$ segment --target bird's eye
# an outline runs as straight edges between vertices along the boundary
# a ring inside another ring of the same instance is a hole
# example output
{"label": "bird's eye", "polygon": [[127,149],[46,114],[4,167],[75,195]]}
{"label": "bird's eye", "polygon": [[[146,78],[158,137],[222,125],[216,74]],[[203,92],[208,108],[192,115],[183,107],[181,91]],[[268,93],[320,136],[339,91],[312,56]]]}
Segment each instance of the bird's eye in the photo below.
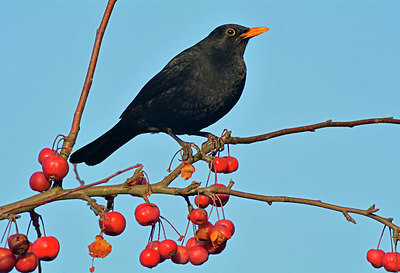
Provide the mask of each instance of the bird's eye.
{"label": "bird's eye", "polygon": [[230,28],[226,30],[226,34],[230,36],[234,36],[235,34],[235,30],[231,28]]}

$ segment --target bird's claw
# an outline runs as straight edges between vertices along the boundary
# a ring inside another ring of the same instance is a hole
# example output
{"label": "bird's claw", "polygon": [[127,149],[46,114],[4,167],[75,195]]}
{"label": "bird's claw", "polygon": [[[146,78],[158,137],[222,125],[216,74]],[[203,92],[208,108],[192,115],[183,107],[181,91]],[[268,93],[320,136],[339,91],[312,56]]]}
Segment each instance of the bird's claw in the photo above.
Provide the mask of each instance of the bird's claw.
{"label": "bird's claw", "polygon": [[183,161],[187,161],[191,158],[193,157],[192,144],[193,143],[186,142],[182,142],[181,144],[180,142],[182,149],[183,153],[182,155],[182,159]]}
{"label": "bird's claw", "polygon": [[208,145],[212,145],[213,146],[213,150],[210,154],[215,155],[217,152],[225,150],[224,149],[224,144],[222,140],[218,137],[210,133],[208,133],[207,136],[207,141],[202,144],[202,149],[206,148]]}

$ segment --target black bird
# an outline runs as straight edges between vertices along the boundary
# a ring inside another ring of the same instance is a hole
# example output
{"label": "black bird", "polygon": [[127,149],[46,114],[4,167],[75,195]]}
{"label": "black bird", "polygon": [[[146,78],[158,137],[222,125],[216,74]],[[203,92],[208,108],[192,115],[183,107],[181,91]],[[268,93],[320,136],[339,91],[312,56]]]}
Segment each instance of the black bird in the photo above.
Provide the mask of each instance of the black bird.
{"label": "black bird", "polygon": [[246,66],[243,59],[243,55],[249,39],[268,30],[266,27],[249,28],[234,24],[228,24],[217,27],[204,39],[176,56],[140,90],[138,94],[121,115],[120,120],[114,127],[92,142],[73,153],[70,158],[70,162],[75,163],[84,162],[88,165],[96,165],[104,160],[120,147],[139,134],[162,132],[169,134],[181,144],[185,143],[176,136],[181,134],[200,135],[207,134],[199,131],[216,122],[231,110],[240,98],[245,84],[246,72]]}

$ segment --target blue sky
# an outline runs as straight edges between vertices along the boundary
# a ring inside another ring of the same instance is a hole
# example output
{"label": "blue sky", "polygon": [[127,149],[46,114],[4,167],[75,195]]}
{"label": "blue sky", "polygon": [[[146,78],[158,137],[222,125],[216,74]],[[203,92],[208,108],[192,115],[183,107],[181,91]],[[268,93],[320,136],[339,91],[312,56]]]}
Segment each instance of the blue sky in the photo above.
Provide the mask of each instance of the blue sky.
{"label": "blue sky", "polygon": [[[144,84],[178,53],[202,39],[217,26],[226,23],[269,27],[270,31],[251,40],[245,52],[248,75],[243,96],[231,113],[207,129],[218,135],[226,127],[236,136],[250,136],[290,127],[310,124],[327,120],[346,121],[374,117],[399,117],[400,38],[398,34],[400,2],[386,0],[334,1],[128,1],[118,0],[105,35],[96,72],[76,145],[80,147],[97,137],[116,123],[118,117]],[[50,146],[56,134],[68,134],[87,68],[96,31],[107,1],[34,1],[6,0],[0,2],[0,20],[2,41],[0,45],[1,134],[2,152],[0,156],[2,205],[34,194],[28,186],[29,176],[40,168],[36,156],[42,148]],[[219,182],[226,183],[232,178],[236,183],[234,189],[268,195],[280,195],[316,199],[340,205],[365,209],[375,203],[381,216],[394,217],[399,225],[400,160],[399,125],[370,125],[356,128],[335,128],[287,136],[256,144],[231,146],[231,153],[238,158],[240,166],[236,173],[219,176]],[[212,257],[201,267],[175,265],[167,261],[152,270],[163,272],[244,272],[377,272],[365,259],[367,250],[376,246],[382,226],[366,218],[354,216],[357,225],[349,224],[340,213],[302,205],[276,203],[270,207],[262,203],[232,197],[225,209],[226,216],[236,224],[236,232],[223,253]],[[97,219],[83,201],[66,201],[43,206],[37,210],[45,219],[47,234],[60,238],[61,253],[55,261],[44,264],[45,272],[84,272],[91,266],[87,246],[98,232]],[[135,138],[97,167],[79,166],[81,177],[87,182],[94,182],[130,165],[143,163],[152,183],[164,178],[171,157],[179,147],[171,138],[163,134],[152,135],[146,134]],[[116,199],[116,209],[127,217],[127,229],[121,236],[109,239],[114,249],[107,259],[96,261],[96,272],[149,272],[138,263],[138,255],[146,243],[150,229],[141,227],[134,221],[133,210],[142,200],[122,195]],[[171,220],[183,233],[187,211],[183,198],[153,195],[150,200],[159,205],[162,215]],[[206,182],[208,168],[204,162],[198,162],[193,180]],[[78,185],[70,172],[63,184],[70,189]],[[20,229],[25,231],[29,218],[26,214],[19,222]],[[387,233],[382,244],[384,251],[390,250]],[[122,175],[109,183],[121,183],[129,175]],[[182,136],[186,139],[201,144],[202,138]],[[186,186],[187,182],[177,179],[172,186]],[[167,230],[167,236],[176,238],[172,230]],[[0,230],[7,225],[3,220]]]}

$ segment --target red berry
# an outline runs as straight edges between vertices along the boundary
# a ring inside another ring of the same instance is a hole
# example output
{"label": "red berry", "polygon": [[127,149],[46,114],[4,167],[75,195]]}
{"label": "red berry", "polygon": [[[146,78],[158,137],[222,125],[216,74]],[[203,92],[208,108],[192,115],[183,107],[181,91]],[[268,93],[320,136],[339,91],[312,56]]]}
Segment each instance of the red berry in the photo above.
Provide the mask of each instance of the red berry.
{"label": "red berry", "polygon": [[135,211],[135,217],[137,221],[140,225],[145,226],[153,225],[158,222],[160,214],[160,212],[158,208],[155,204],[149,203],[145,203],[138,205]]}
{"label": "red berry", "polygon": [[13,234],[8,238],[8,242],[9,248],[14,254],[21,255],[27,252],[28,248],[29,250],[30,243],[28,240],[27,236],[23,234]]}
{"label": "red berry", "polygon": [[212,244],[213,243],[210,243],[210,247],[207,247],[207,249],[210,255],[211,254],[218,254],[222,252],[225,248],[226,246],[226,242],[223,243],[219,245],[214,247]]}
{"label": "red berry", "polygon": [[214,226],[222,225],[228,227],[229,231],[230,231],[231,235],[233,235],[235,231],[235,228],[233,222],[229,220],[224,219],[220,219],[222,220],[217,221]]}
{"label": "red berry", "polygon": [[214,226],[213,230],[211,232],[210,236],[210,240],[212,243],[213,247],[217,248],[221,246],[222,244],[226,243],[227,240],[231,238],[232,235],[231,234],[228,227],[221,225],[217,225],[219,226]]}
{"label": "red berry", "polygon": [[373,267],[378,268],[382,267],[382,259],[385,253],[385,252],[379,249],[370,249],[367,253],[367,260],[371,263]]}
{"label": "red berry", "polygon": [[145,248],[141,253],[139,259],[141,264],[146,267],[150,268],[154,267],[158,264],[160,260],[160,256],[159,252],[155,250],[150,248]]}
{"label": "red berry", "polygon": [[172,257],[176,254],[177,248],[177,244],[172,240],[167,239],[159,243],[159,252],[161,257],[167,259]]}
{"label": "red berry", "polygon": [[50,180],[54,180],[57,181],[63,179],[67,174],[69,170],[69,166],[67,161],[62,157],[57,155],[50,155],[43,161],[42,166],[43,172],[46,178]]}
{"label": "red berry", "polygon": [[150,206],[148,205],[152,203],[141,203],[143,204],[140,204],[136,207],[135,212],[135,213],[139,210],[148,206]]}
{"label": "red berry", "polygon": [[196,245],[204,247],[207,251],[213,247],[211,241],[209,240],[200,240],[196,239],[195,242]]}
{"label": "red berry", "polygon": [[159,248],[160,242],[158,241],[153,241],[149,242],[146,246],[146,248],[154,249],[155,250],[159,252]]}
{"label": "red berry", "polygon": [[235,157],[227,156],[226,158],[225,156],[227,163],[227,167],[224,172],[225,173],[230,173],[235,172],[238,168],[238,161]]}
{"label": "red berry", "polygon": [[400,253],[394,252],[388,252],[384,254],[382,260],[382,265],[385,269],[386,271],[391,272],[396,272],[400,271]]}
{"label": "red berry", "polygon": [[51,186],[51,182],[46,178],[43,172],[36,172],[31,175],[29,182],[31,189],[36,191],[40,192],[48,190]]}
{"label": "red berry", "polygon": [[208,219],[207,212],[203,209],[194,209],[190,212],[189,217],[190,221],[194,223],[195,224],[200,225],[208,221]]}
{"label": "red berry", "polygon": [[[218,207],[222,207],[223,206],[227,203],[229,199],[229,195],[225,194],[214,194],[212,200],[213,200],[211,204],[214,206]],[[211,186],[213,187],[220,188],[226,188],[226,186],[222,184],[215,184]]]}
{"label": "red berry", "polygon": [[38,259],[34,253],[28,252],[20,256],[16,259],[16,263],[15,268],[20,272],[31,272],[35,270],[38,264]]}
{"label": "red berry", "polygon": [[194,246],[197,245],[197,240],[193,237],[191,237],[191,239],[190,237],[186,243],[186,247],[188,250]]}
{"label": "red berry", "polygon": [[210,239],[210,235],[212,230],[214,226],[208,221],[204,223],[200,225],[199,225],[198,229],[195,235],[198,240],[208,240]]}
{"label": "red berry", "polygon": [[49,261],[54,260],[57,256],[59,252],[60,248],[60,245],[58,241],[55,237],[51,236],[44,236],[46,237],[41,237],[35,240],[35,241],[32,245],[32,251],[38,258],[39,259],[45,261]]}
{"label": "red berry", "polygon": [[211,171],[219,173],[224,173],[228,167],[228,163],[225,157],[216,157],[214,158],[213,158],[209,165]]}
{"label": "red berry", "polygon": [[208,196],[202,195],[196,195],[195,200],[194,198],[194,203],[200,208],[206,208],[210,203],[211,205],[212,201]]}
{"label": "red berry", "polygon": [[194,265],[200,265],[207,261],[208,259],[209,254],[207,250],[203,246],[197,245],[190,248],[188,255],[189,261]]}
{"label": "red berry", "polygon": [[[222,225],[215,225],[211,232],[210,237],[212,237],[213,233],[217,232],[218,233],[222,234],[226,239],[230,239],[232,235],[230,231],[229,227]],[[212,238],[211,241],[213,241]]]}
{"label": "red berry", "polygon": [[217,254],[222,252],[226,245],[226,242],[221,244],[220,246],[213,247],[213,246],[210,240],[199,240],[193,237],[192,237],[187,241],[186,245],[186,249],[189,251],[192,247],[197,246],[201,246],[206,249],[209,253],[210,254]]}
{"label": "red berry", "polygon": [[171,258],[172,262],[176,263],[177,264],[185,264],[189,262],[188,253],[188,249],[184,246],[177,246],[177,250],[174,256]]}
{"label": "red berry", "polygon": [[3,273],[9,272],[13,269],[16,263],[16,259],[14,254],[9,249],[5,248],[0,248],[0,272],[5,272]]}
{"label": "red berry", "polygon": [[46,158],[51,155],[58,155],[58,153],[56,151],[49,148],[45,148],[41,150],[39,154],[38,159],[39,163],[42,164],[45,159]]}
{"label": "red berry", "polygon": [[[159,253],[160,253],[159,250],[160,242],[158,241],[153,241],[149,242],[146,246],[146,248],[154,249],[155,250]],[[159,263],[161,263],[165,261],[165,258],[162,258],[160,254],[160,259]]]}
{"label": "red berry", "polygon": [[[104,221],[102,217],[99,220],[99,225],[102,230],[106,235],[115,236],[121,234],[124,230],[126,226],[126,221],[124,217],[121,213],[117,212],[108,212],[104,214]],[[110,220],[105,220],[107,218]]]}

